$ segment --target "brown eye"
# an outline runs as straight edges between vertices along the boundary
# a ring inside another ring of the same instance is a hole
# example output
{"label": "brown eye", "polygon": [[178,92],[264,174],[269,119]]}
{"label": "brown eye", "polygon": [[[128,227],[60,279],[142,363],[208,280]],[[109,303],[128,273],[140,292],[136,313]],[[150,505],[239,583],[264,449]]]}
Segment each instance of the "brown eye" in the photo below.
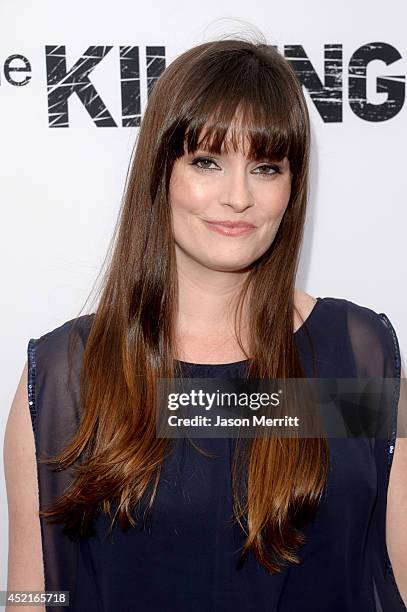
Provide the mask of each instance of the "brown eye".
{"label": "brown eye", "polygon": [[214,163],[217,167],[217,164],[211,158],[203,157],[198,157],[194,159],[193,159],[191,163],[191,165],[193,165],[197,167],[202,170],[212,170],[217,168],[211,168],[207,166]]}
{"label": "brown eye", "polygon": [[266,176],[272,176],[272,175],[281,173],[280,167],[274,164],[261,164],[263,165],[257,167],[256,170],[265,170],[260,172],[256,172],[256,174],[258,174]]}

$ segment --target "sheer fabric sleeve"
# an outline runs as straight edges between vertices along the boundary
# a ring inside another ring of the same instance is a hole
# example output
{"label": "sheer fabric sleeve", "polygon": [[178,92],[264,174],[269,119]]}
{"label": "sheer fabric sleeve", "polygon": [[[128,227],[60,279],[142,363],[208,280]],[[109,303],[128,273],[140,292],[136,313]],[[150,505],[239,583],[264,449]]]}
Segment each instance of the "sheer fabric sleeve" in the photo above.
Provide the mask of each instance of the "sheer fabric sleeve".
{"label": "sheer fabric sleeve", "polygon": [[[27,351],[28,371],[28,399],[32,425],[34,434],[38,481],[39,503],[40,510],[47,509],[67,489],[72,481],[72,474],[69,470],[55,471],[55,465],[40,463],[38,459],[60,453],[74,434],[78,426],[80,418],[80,373],[81,361],[84,345],[89,329],[91,315],[85,315],[67,322],[39,338],[31,338],[28,343]],[[64,536],[62,524],[50,524],[42,515],[40,519],[45,583],[45,591],[60,590],[69,591],[71,602],[74,595],[77,576],[79,543]],[[46,607],[47,611],[60,609],[58,606]],[[70,373],[69,366],[72,362],[72,369]]]}
{"label": "sheer fabric sleeve", "polygon": [[404,423],[407,411],[405,397],[400,395],[401,355],[396,332],[386,313],[377,313],[371,309],[347,302],[347,323],[356,377],[377,379],[386,378],[394,379],[386,388],[391,390],[390,394],[386,393],[386,400],[389,404],[386,409],[390,410],[391,432],[387,439],[377,438],[371,441],[377,469],[377,498],[372,527],[374,534],[374,547],[372,551],[375,603],[377,612],[406,612],[407,609],[403,602],[396,583],[387,550],[386,541],[386,518],[387,492],[394,451],[397,436],[406,436]]}

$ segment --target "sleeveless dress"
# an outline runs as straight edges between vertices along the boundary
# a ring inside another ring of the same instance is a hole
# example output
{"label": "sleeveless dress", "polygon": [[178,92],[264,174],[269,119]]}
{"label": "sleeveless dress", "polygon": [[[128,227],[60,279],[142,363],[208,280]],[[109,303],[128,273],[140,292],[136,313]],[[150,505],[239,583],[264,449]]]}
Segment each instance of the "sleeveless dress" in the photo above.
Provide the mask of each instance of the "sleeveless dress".
{"label": "sleeveless dress", "polygon": [[[361,438],[328,439],[331,461],[327,486],[314,519],[305,529],[306,542],[299,550],[300,565],[289,564],[279,575],[269,574],[251,552],[241,566],[237,564],[244,535],[240,527],[232,521],[231,467],[233,439],[199,439],[199,446],[217,456],[207,458],[185,440],[177,440],[176,451],[165,460],[150,523],[147,528],[137,527],[124,531],[116,523],[112,534],[108,535],[109,517],[101,514],[94,520],[94,534],[78,541],[71,540],[64,534],[62,525],[50,525],[40,517],[46,590],[66,590],[70,592],[69,610],[80,612],[399,612],[407,611],[396,584],[386,547],[385,531],[387,486],[396,439],[397,395],[394,399],[394,425],[390,440]],[[367,377],[400,377],[400,352],[395,331],[387,316],[345,299],[320,297],[306,321],[295,333],[295,340],[306,377],[330,378]],[[81,355],[95,315],[79,316],[77,332],[80,338],[71,379],[67,380],[67,338],[74,319],[28,343],[28,393],[37,457],[60,451],[79,424],[79,378]],[[70,481],[65,472],[56,472],[37,461],[40,508],[44,508],[58,497]],[[213,365],[180,362],[185,376],[200,377],[238,378],[243,376],[247,360],[233,363]],[[312,338],[316,368],[312,369],[312,358],[306,328]]]}

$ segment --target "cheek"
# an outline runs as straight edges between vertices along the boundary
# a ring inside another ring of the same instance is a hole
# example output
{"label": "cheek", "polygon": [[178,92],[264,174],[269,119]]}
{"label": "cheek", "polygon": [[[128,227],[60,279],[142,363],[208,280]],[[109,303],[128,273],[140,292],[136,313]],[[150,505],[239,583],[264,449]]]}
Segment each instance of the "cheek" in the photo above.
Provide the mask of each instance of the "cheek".
{"label": "cheek", "polygon": [[190,212],[199,211],[206,208],[213,198],[213,188],[203,181],[197,180],[192,181],[184,172],[178,172],[175,176],[171,178],[169,190],[170,204],[174,213]]}
{"label": "cheek", "polygon": [[284,214],[289,202],[291,193],[291,180],[282,180],[271,186],[267,186],[258,191],[257,196],[257,202],[259,207],[263,212],[264,216],[270,221],[280,221]]}

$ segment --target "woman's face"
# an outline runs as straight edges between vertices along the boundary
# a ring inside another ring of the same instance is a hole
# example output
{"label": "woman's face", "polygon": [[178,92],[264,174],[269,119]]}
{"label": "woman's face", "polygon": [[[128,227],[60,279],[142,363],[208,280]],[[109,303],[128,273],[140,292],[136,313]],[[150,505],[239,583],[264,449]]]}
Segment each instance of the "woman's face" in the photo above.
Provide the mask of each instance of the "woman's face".
{"label": "woman's face", "polygon": [[[193,154],[186,154],[175,161],[170,182],[169,193],[173,222],[177,264],[194,262],[209,269],[220,271],[239,271],[254,263],[272,244],[289,201],[291,190],[291,173],[288,158],[278,162],[250,160],[243,154],[240,147],[238,152],[223,153],[219,155],[213,155],[203,150],[198,150]],[[241,222],[255,226],[237,235],[232,235],[234,230],[223,229],[224,233],[217,232],[211,221]]]}

